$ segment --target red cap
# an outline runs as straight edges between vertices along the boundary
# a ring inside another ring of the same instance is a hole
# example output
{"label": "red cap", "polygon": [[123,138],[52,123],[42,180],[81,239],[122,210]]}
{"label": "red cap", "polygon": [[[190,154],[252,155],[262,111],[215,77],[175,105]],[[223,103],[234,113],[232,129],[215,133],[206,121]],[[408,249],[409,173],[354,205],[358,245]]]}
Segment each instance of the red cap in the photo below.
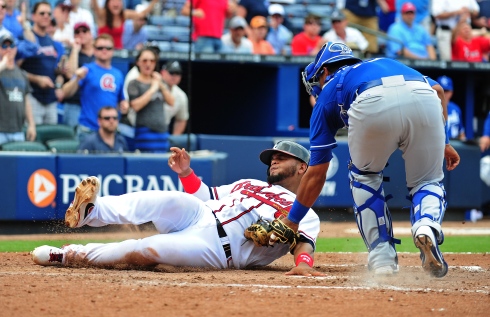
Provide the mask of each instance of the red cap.
{"label": "red cap", "polygon": [[409,12],[414,12],[415,14],[416,10],[416,7],[411,2],[407,2],[403,4],[401,10],[402,13]]}
{"label": "red cap", "polygon": [[90,29],[89,25],[85,22],[79,22],[75,24],[74,27],[74,31],[81,27],[83,27],[89,30],[90,30]]}

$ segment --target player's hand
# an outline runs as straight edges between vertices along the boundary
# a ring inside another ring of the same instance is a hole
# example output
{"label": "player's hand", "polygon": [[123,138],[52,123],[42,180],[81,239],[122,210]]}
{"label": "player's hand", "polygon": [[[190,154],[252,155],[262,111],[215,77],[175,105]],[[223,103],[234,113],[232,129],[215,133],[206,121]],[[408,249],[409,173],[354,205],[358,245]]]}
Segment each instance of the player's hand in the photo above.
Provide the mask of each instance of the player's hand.
{"label": "player's hand", "polygon": [[188,176],[193,171],[190,167],[190,155],[186,152],[185,148],[181,149],[174,147],[170,147],[171,154],[169,158],[168,163],[171,169],[179,175],[179,176],[184,177]]}
{"label": "player's hand", "polygon": [[446,144],[444,152],[444,156],[446,160],[446,167],[448,171],[454,170],[459,164],[460,162],[460,157],[456,150],[449,144]]}
{"label": "player's hand", "polygon": [[482,136],[479,140],[479,144],[481,152],[483,152],[489,149],[490,147],[490,137],[488,136]]}
{"label": "player's hand", "polygon": [[305,263],[301,263],[297,266],[292,268],[289,272],[285,273],[285,275],[298,276],[323,276],[327,275],[323,273],[316,270]]}

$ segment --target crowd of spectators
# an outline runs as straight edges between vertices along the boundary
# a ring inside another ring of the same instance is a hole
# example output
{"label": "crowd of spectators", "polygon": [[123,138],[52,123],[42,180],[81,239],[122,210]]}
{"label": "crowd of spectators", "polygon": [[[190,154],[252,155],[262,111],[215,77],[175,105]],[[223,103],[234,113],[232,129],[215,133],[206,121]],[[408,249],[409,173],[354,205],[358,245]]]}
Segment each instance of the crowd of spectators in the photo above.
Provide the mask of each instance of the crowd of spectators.
{"label": "crowd of spectators", "polygon": [[[158,64],[160,42],[152,37],[149,27],[154,27],[155,17],[186,20],[191,37],[170,40],[188,43],[195,52],[222,53],[296,55],[315,55],[326,41],[342,41],[364,56],[386,56],[394,58],[488,62],[490,49],[490,38],[486,28],[490,26],[490,0],[311,0],[307,1],[221,0],[47,0],[0,0],[0,37],[6,36],[14,41],[2,43],[2,50],[10,50],[0,65],[8,65],[1,76],[19,76],[17,69],[11,68],[8,57],[15,51],[15,63],[26,77],[27,85],[22,86],[23,98],[13,116],[28,123],[28,141],[35,135],[31,124],[67,124],[75,129],[81,143],[88,135],[101,134],[100,123],[113,115],[100,115],[101,108],[108,106],[117,109],[119,127],[130,126],[126,137],[140,139],[137,146],[141,151],[158,152],[166,151],[169,143],[144,148],[142,144],[165,139],[173,132],[167,127],[172,126],[174,134],[184,133],[188,116],[187,96],[179,86],[183,69],[177,61],[169,61],[161,70]],[[121,48],[140,51],[134,67],[128,74],[122,74],[111,62],[114,51]],[[18,125],[2,126],[0,133],[18,133]],[[0,108],[0,122],[5,122],[6,112]],[[159,25],[160,32],[165,33],[166,25]],[[128,149],[135,149],[134,144],[128,141]],[[63,115],[59,118],[60,108]]]}

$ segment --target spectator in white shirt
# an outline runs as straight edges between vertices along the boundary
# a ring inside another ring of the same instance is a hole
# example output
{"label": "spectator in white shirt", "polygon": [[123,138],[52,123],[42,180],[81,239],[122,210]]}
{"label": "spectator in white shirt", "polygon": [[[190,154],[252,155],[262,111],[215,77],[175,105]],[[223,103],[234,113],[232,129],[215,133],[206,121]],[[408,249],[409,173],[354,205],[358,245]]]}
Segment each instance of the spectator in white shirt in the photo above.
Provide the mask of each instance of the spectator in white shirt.
{"label": "spectator in white shirt", "polygon": [[53,35],[53,40],[60,42],[66,47],[71,47],[74,40],[74,36],[73,29],[68,22],[69,14],[72,7],[69,0],[58,0],[53,10],[53,16],[56,22],[56,26],[55,31]]}
{"label": "spectator in white shirt", "polygon": [[243,17],[239,16],[235,16],[230,20],[229,25],[229,32],[225,34],[221,37],[222,45],[222,53],[229,53],[252,54],[253,52],[253,45],[251,41],[245,37],[245,30],[247,27],[247,22]]}
{"label": "spectator in white shirt", "polygon": [[364,52],[367,48],[369,44],[366,39],[359,30],[348,26],[348,22],[344,14],[340,10],[336,10],[332,12],[331,17],[332,28],[327,32],[323,35],[322,40],[318,43],[317,47],[317,51],[327,42],[341,42],[347,44],[350,48],[354,50],[358,50]]}
{"label": "spectator in white shirt", "polygon": [[286,45],[290,43],[294,34],[284,25],[283,26],[285,11],[283,6],[279,4],[271,4],[268,9],[270,18],[269,31],[266,39],[273,47],[277,55],[283,55],[286,53],[284,49]]}
{"label": "spectator in white shirt", "polygon": [[96,35],[97,31],[95,25],[93,14],[87,9],[81,7],[81,0],[70,0],[72,7],[69,16],[69,22],[73,30],[76,24],[83,22],[88,24],[92,35]]}

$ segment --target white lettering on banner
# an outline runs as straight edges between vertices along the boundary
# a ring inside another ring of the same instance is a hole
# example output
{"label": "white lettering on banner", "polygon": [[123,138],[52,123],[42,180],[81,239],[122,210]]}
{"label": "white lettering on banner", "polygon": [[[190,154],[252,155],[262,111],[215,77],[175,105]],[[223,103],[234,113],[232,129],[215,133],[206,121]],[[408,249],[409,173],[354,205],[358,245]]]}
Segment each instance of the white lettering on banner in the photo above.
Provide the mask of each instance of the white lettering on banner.
{"label": "white lettering on banner", "polygon": [[137,175],[125,175],[124,177],[126,181],[126,193],[141,191],[143,190],[144,181],[142,177]]}
{"label": "white lettering on banner", "polygon": [[[101,183],[101,189],[100,196],[110,195],[109,189],[111,181],[119,184],[123,183],[124,179],[126,182],[126,193],[149,190],[176,191],[183,191],[183,186],[179,180],[177,186],[169,175],[148,175],[147,178],[146,187],[144,178],[138,175],[126,175],[110,174],[103,177],[102,175],[97,175]],[[82,174],[77,175],[73,174],[60,174],[59,176],[62,181],[62,203],[66,204],[70,203],[70,195],[74,193],[78,184],[90,175]],[[158,179],[162,180],[161,187],[159,185]]]}
{"label": "white lettering on banner", "polygon": [[322,196],[334,196],[336,191],[336,182],[330,181],[326,181],[324,185],[320,194]]}

